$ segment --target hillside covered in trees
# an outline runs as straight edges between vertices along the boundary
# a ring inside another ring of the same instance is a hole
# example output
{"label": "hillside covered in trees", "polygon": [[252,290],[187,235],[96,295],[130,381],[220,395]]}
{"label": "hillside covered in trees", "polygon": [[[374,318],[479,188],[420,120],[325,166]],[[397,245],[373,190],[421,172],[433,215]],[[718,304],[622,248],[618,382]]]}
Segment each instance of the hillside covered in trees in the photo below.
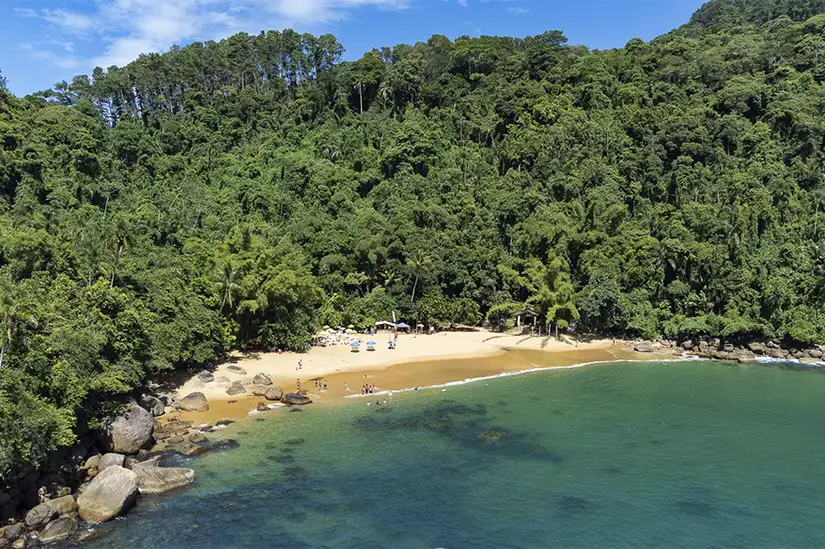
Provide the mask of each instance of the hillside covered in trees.
{"label": "hillside covered in trees", "polygon": [[634,38],[622,49],[601,52],[570,45],[558,30],[530,38],[432,36],[427,42],[372,51],[356,62],[341,62],[342,46],[334,37],[270,31],[145,55],[126,67],[111,67],[22,99],[0,90],[0,476],[26,463],[40,463],[54,447],[71,443],[77,431],[95,423],[110,402],[160,373],[210,362],[232,348],[303,348],[320,325],[366,325],[396,312],[410,321],[503,324],[509,312],[529,304],[553,327],[646,337],[711,335],[729,339],[756,337],[825,343],[825,115],[825,3],[821,0],[712,0],[684,26],[649,43]]}

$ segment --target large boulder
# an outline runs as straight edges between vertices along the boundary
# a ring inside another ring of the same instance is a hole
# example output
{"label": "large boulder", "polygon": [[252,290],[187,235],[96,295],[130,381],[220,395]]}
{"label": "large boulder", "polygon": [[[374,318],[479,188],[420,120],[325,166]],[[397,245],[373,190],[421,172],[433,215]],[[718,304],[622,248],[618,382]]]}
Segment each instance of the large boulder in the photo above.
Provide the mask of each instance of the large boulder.
{"label": "large boulder", "polygon": [[771,348],[767,349],[767,355],[772,358],[779,359],[785,358],[786,354],[785,353],[782,349],[776,348]]}
{"label": "large boulder", "polygon": [[237,381],[231,384],[229,388],[227,388],[226,393],[231,396],[242,394],[246,394],[246,389],[242,383]]}
{"label": "large boulder", "polygon": [[239,366],[235,365],[230,365],[226,367],[226,370],[233,373],[241,375],[246,375],[247,371],[243,368]]}
{"label": "large boulder", "polygon": [[137,476],[139,490],[141,494],[159,494],[191,484],[194,480],[194,471],[186,468],[147,466],[138,465],[133,470]]}
{"label": "large boulder", "polygon": [[765,354],[766,349],[765,345],[759,342],[752,342],[747,345],[748,349],[752,352],[761,354]]}
{"label": "large boulder", "polygon": [[138,493],[138,483],[137,476],[134,472],[119,466],[111,466],[99,473],[82,493],[77,500],[78,511],[81,518],[86,521],[92,523],[104,522],[117,516],[133,505]]}
{"label": "large boulder", "polygon": [[255,396],[264,396],[268,388],[267,386],[261,385],[254,385],[251,389],[252,394]]}
{"label": "large boulder", "polygon": [[280,401],[284,394],[281,388],[277,386],[273,386],[268,388],[264,394],[264,396],[267,400],[276,401]]}
{"label": "large boulder", "polygon": [[267,386],[272,384],[271,378],[265,374],[259,372],[253,379],[253,384]]}
{"label": "large boulder", "polygon": [[288,393],[283,395],[282,400],[285,404],[292,405],[304,405],[312,403],[311,399],[305,395],[297,393]]}
{"label": "large boulder", "polygon": [[97,466],[98,471],[101,471],[105,469],[110,466],[116,465],[117,466],[123,466],[124,461],[125,457],[123,454],[113,453],[108,453],[100,457]]}
{"label": "large boulder", "polygon": [[264,402],[265,401],[261,401],[257,403],[256,409],[258,412],[262,412],[269,411],[269,405]]}
{"label": "large boulder", "polygon": [[59,518],[48,523],[43,531],[39,535],[40,541],[44,544],[48,544],[67,539],[73,535],[77,529],[77,520],[69,516]]}
{"label": "large boulder", "polygon": [[105,430],[103,441],[107,451],[125,454],[134,454],[151,442],[154,423],[152,415],[141,407],[133,404],[127,413],[110,421]]}
{"label": "large boulder", "polygon": [[6,526],[0,530],[6,539],[16,539],[20,537],[25,534],[26,529],[24,523],[17,523],[10,525]]}
{"label": "large boulder", "polygon": [[694,345],[692,340],[685,340],[681,345],[682,348],[687,351],[692,349]]}
{"label": "large boulder", "polygon": [[165,412],[165,406],[161,400],[151,395],[145,394],[141,395],[139,403],[141,407],[148,411],[154,417],[162,416]]}
{"label": "large boulder", "polygon": [[636,352],[649,353],[653,351],[653,346],[651,342],[647,341],[641,341],[634,344],[634,349]]}
{"label": "large boulder", "polygon": [[52,508],[60,515],[64,515],[76,512],[76,503],[74,497],[71,495],[67,495],[62,497],[56,498],[45,502],[45,504]]}
{"label": "large boulder", "polygon": [[58,515],[55,509],[48,505],[44,504],[39,504],[30,510],[26,515],[25,522],[28,527],[34,529],[38,529],[42,527]]}
{"label": "large boulder", "polygon": [[813,358],[817,358],[818,359],[823,357],[823,353],[821,350],[817,349],[812,349],[808,351],[808,355]]}
{"label": "large boulder", "polygon": [[179,401],[178,405],[180,410],[190,412],[201,412],[209,410],[209,404],[204,394],[200,392],[193,392],[188,395]]}

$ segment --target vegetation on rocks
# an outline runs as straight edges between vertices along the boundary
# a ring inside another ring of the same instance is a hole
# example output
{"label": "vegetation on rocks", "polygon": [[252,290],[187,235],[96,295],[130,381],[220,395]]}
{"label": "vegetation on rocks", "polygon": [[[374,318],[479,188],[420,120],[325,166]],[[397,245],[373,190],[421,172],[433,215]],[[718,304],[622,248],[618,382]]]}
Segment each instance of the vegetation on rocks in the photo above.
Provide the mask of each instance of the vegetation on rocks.
{"label": "vegetation on rocks", "polygon": [[205,364],[233,348],[304,348],[320,325],[367,325],[396,311],[401,317],[435,323],[506,325],[508,315],[529,304],[546,327],[676,339],[706,335],[730,340],[761,337],[807,344],[825,342],[825,184],[823,180],[825,4],[820,0],[712,0],[683,27],[648,43],[633,38],[624,48],[603,52],[570,45],[558,30],[527,38],[434,36],[425,42],[375,50],[354,62],[341,62],[342,47],[334,37],[270,31],[145,55],[127,66],[102,69],[22,99],[0,89],[0,478],[25,464],[41,465],[53,449],[71,444],[78,432],[99,425],[112,400],[141,386],[148,376]]}

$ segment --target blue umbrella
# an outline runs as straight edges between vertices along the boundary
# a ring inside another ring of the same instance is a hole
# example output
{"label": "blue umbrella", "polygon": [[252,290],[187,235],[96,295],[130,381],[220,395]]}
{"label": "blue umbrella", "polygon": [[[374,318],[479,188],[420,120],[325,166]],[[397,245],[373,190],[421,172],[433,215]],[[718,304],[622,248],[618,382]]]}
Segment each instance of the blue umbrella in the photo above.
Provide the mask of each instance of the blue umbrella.
{"label": "blue umbrella", "polygon": [[376,345],[376,342],[372,341],[370,341],[366,344],[369,345]]}
{"label": "blue umbrella", "polygon": [[356,341],[351,344],[352,347],[359,347],[360,345],[360,343]]}

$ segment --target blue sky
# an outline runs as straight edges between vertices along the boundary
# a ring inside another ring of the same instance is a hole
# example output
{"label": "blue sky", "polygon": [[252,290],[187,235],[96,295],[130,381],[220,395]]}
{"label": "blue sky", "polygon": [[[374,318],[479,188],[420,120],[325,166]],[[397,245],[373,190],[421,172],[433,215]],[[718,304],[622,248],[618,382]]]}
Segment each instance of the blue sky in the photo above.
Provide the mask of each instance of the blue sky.
{"label": "blue sky", "polygon": [[0,0],[0,35],[4,36],[0,67],[14,93],[22,95],[51,87],[55,83],[78,74],[89,74],[95,66],[124,65],[142,52],[163,51],[173,44],[184,45],[196,40],[219,39],[241,31],[256,33],[261,30],[291,28],[303,32],[334,33],[346,49],[345,58],[354,59],[372,48],[424,40],[433,34],[443,34],[451,38],[463,35],[504,35],[524,37],[552,29],[562,30],[573,44],[583,44],[593,48],[619,47],[635,36],[648,40],[686,22],[703,0]]}

